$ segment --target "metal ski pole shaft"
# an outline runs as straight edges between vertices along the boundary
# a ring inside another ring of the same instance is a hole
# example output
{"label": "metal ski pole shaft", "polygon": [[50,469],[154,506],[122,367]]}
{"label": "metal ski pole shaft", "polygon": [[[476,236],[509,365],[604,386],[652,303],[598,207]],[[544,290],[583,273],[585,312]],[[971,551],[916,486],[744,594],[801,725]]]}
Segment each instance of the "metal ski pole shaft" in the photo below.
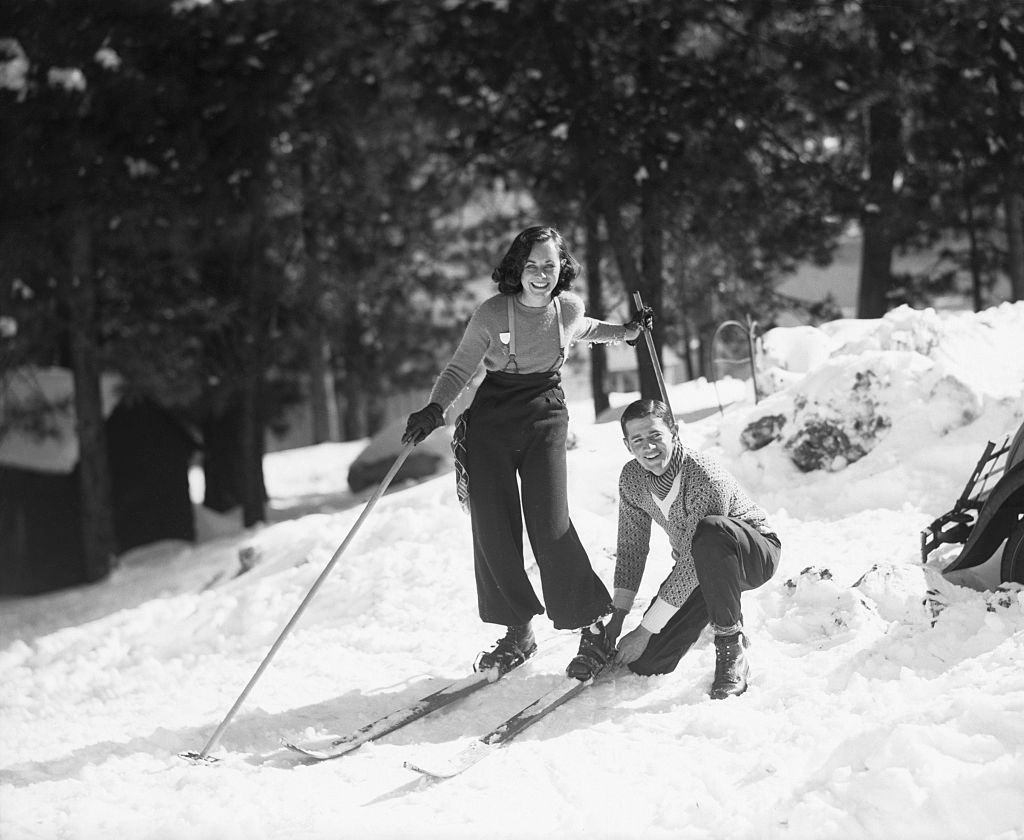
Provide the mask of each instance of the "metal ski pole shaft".
{"label": "metal ski pole shaft", "polygon": [[385,491],[416,444],[409,442],[403,449],[360,514],[350,530],[312,586],[244,688],[227,714],[200,753],[183,753],[182,756],[189,759],[205,761],[218,742],[223,733],[274,656],[356,534],[358,530]]}
{"label": "metal ski pole shaft", "polygon": [[[662,402],[668,407],[670,414],[674,417],[668,396],[664,378],[654,342],[650,331],[645,329],[643,332],[646,345],[656,378],[660,393]],[[641,295],[639,291],[633,291],[633,299],[638,313],[643,310],[643,303]]]}

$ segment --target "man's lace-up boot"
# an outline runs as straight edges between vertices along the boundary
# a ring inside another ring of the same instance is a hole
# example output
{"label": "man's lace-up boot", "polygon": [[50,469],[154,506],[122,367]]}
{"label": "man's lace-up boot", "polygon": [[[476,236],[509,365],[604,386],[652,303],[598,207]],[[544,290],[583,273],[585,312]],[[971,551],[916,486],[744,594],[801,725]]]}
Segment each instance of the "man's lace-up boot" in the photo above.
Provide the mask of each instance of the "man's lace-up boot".
{"label": "man's lace-up boot", "polygon": [[712,699],[723,699],[741,694],[747,690],[750,668],[746,653],[749,642],[741,631],[730,635],[715,637],[716,665],[714,680],[709,694]]}

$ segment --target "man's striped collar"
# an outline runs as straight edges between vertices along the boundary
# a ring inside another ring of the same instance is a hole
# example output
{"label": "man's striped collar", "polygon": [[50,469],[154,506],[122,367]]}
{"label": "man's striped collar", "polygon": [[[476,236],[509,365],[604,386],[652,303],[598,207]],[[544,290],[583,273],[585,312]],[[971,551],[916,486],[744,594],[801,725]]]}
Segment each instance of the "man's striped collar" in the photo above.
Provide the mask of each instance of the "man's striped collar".
{"label": "man's striped collar", "polygon": [[644,469],[644,479],[648,490],[658,498],[664,500],[671,489],[675,478],[681,467],[683,459],[683,448],[680,442],[676,440],[670,462],[664,473],[660,475],[656,475]]}

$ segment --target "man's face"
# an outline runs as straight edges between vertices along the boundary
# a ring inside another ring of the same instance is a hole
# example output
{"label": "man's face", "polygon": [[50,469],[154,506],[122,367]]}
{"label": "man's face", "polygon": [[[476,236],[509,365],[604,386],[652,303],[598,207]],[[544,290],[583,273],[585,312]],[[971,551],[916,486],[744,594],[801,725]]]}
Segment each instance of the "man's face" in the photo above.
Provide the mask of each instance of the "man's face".
{"label": "man's face", "polygon": [[650,416],[641,418],[630,420],[625,424],[626,434],[624,441],[626,447],[643,468],[656,475],[662,475],[669,467],[674,446],[673,433],[663,420]]}

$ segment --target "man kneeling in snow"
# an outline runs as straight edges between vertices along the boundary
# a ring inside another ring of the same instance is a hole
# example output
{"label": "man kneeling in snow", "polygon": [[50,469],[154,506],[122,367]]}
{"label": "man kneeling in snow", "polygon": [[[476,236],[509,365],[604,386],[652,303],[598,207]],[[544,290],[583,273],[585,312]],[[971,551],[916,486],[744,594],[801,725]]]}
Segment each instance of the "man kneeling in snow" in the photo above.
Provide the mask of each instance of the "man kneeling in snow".
{"label": "man kneeling in snow", "polygon": [[620,474],[618,537],[613,616],[607,629],[611,639],[617,638],[639,587],[648,555],[652,520],[668,533],[675,564],[637,627],[619,641],[615,660],[640,675],[670,673],[710,621],[715,634],[716,670],[710,696],[717,700],[745,692],[750,668],[745,649],[749,645],[742,631],[741,592],[761,586],[776,573],[782,543],[767,522],[765,512],[748,497],[731,474],[709,457],[686,448],[679,441],[676,423],[668,407],[660,401],[639,400],[629,404],[621,418],[624,442],[634,459],[624,466]]}

